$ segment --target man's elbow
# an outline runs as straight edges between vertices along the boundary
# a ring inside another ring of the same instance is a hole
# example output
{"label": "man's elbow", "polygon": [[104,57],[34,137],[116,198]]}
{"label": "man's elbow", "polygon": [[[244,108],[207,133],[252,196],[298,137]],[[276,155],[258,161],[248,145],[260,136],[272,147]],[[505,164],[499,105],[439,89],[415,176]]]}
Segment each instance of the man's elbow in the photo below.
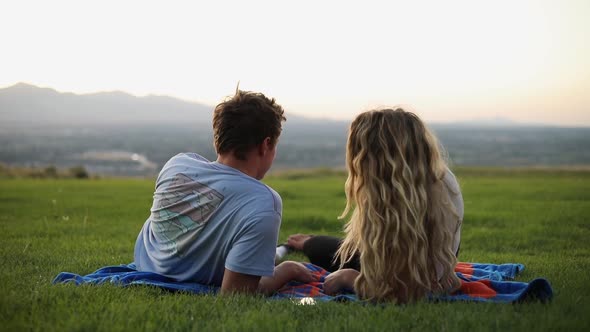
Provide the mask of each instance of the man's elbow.
{"label": "man's elbow", "polygon": [[236,272],[226,269],[224,275],[222,283],[220,290],[220,295],[237,294],[256,294],[258,289],[261,277],[252,275],[244,274]]}

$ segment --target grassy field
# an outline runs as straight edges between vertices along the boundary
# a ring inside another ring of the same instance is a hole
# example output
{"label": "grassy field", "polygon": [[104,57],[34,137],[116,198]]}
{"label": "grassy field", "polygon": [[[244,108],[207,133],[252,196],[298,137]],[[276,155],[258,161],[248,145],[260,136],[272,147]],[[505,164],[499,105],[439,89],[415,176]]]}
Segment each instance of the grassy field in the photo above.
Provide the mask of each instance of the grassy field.
{"label": "grassy field", "polygon": [[[460,261],[500,263],[513,262],[526,264],[526,270],[517,280],[529,281],[537,277],[546,277],[552,284],[556,297],[548,304],[535,303],[517,304],[421,303],[412,305],[379,307],[354,303],[321,303],[311,306],[302,306],[289,302],[239,296],[228,298],[170,293],[147,287],[121,288],[109,285],[76,287],[72,285],[51,285],[51,280],[61,271],[87,274],[103,266],[132,262],[135,238],[149,212],[154,180],[115,179],[87,180],[38,180],[22,179],[0,180],[0,329],[8,331],[23,330],[101,330],[105,331],[128,330],[404,330],[588,330],[590,306],[590,172],[578,171],[460,169],[456,172],[462,186],[466,209]],[[288,173],[265,180],[283,196],[284,214],[280,237],[283,241],[291,233],[302,232],[339,235],[342,225],[337,219],[344,205],[343,174],[324,172]]]}

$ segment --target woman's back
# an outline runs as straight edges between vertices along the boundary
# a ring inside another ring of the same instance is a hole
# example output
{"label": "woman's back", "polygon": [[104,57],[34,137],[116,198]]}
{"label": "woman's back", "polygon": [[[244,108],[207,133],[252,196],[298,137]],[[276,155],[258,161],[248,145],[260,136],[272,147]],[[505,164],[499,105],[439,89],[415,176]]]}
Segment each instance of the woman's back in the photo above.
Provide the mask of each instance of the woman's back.
{"label": "woman's back", "polygon": [[435,138],[416,115],[398,108],[373,111],[362,113],[351,124],[347,146],[347,165],[349,176],[346,183],[347,205],[342,217],[350,216],[346,228],[346,236],[338,252],[342,262],[346,262],[356,253],[360,254],[361,271],[355,282],[355,290],[360,297],[371,300],[406,302],[420,298],[429,292],[450,289],[458,282],[453,271],[456,260],[455,254],[460,240],[460,226],[463,213],[463,204],[458,184],[455,177],[448,169]]}

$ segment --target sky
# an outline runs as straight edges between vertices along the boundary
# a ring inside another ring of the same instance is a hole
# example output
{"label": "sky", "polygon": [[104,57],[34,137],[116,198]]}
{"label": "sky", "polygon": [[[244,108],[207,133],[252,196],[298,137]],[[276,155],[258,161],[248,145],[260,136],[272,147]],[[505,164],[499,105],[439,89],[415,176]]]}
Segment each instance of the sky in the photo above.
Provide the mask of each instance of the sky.
{"label": "sky", "polygon": [[239,80],[241,89],[259,91],[275,98],[289,112],[317,118],[350,119],[362,111],[383,106],[406,105],[428,122],[451,122],[490,119],[508,119],[519,122],[590,127],[590,0],[432,1],[221,1],[124,1],[0,0],[0,88],[23,82],[67,92],[86,93],[118,90],[141,96],[150,94],[165,95],[214,105],[234,92]]}

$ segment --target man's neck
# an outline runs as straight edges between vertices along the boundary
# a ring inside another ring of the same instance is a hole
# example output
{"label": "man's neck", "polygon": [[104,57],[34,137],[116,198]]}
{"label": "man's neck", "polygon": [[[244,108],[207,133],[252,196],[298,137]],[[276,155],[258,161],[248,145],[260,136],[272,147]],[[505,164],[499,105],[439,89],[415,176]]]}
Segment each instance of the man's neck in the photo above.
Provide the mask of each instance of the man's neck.
{"label": "man's neck", "polygon": [[247,158],[247,160],[241,160],[234,157],[232,153],[228,153],[223,155],[219,154],[217,160],[217,162],[227,166],[231,167],[240,171],[245,174],[257,179],[258,179],[258,168],[256,164],[250,161],[253,158]]}

